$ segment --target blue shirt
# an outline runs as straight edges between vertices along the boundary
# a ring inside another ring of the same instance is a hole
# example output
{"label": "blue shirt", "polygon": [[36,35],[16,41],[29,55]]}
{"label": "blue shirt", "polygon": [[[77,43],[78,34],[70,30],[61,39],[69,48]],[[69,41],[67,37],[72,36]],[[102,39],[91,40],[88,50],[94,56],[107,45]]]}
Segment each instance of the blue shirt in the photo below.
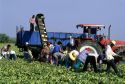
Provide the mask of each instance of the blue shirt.
{"label": "blue shirt", "polygon": [[83,50],[83,51],[79,53],[78,59],[84,63],[85,63],[86,59],[88,55],[87,56],[88,52],[87,50]]}
{"label": "blue shirt", "polygon": [[61,48],[61,46],[60,45],[56,45],[53,50],[53,53],[60,52]]}

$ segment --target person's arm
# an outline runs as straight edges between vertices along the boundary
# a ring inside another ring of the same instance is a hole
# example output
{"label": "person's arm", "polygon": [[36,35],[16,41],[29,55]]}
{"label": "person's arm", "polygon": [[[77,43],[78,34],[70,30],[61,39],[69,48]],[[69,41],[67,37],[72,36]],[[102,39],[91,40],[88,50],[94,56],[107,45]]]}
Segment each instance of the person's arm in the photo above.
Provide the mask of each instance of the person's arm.
{"label": "person's arm", "polygon": [[60,46],[60,52],[63,53],[63,50]]}
{"label": "person's arm", "polygon": [[113,51],[112,49],[111,52],[113,56],[117,56],[118,55],[114,52]]}
{"label": "person's arm", "polygon": [[28,49],[28,52],[31,57],[32,59],[33,57],[32,53],[30,49]]}
{"label": "person's arm", "polygon": [[113,56],[117,55],[115,52],[114,53],[112,49],[109,45],[108,48],[109,54],[111,54]]}
{"label": "person's arm", "polygon": [[63,50],[61,46],[60,45],[59,49],[60,47],[59,52],[63,53]]}

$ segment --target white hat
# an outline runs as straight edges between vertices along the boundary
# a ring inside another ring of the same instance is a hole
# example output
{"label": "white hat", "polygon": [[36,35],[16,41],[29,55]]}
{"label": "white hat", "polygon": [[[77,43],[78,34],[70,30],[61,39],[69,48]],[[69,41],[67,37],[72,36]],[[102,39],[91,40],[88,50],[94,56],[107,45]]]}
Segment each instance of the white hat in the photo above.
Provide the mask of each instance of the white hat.
{"label": "white hat", "polygon": [[70,52],[69,55],[70,59],[73,61],[75,61],[77,57],[79,54],[80,53],[76,50],[74,50]]}
{"label": "white hat", "polygon": [[111,43],[115,45],[116,43],[116,41],[112,40]]}

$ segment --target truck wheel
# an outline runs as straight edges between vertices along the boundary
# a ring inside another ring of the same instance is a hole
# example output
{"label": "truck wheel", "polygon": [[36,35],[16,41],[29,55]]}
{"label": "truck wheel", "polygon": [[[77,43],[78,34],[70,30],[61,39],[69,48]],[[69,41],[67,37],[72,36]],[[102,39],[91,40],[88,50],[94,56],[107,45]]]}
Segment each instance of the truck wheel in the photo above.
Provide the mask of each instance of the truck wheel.
{"label": "truck wheel", "polygon": [[78,50],[81,52],[82,51],[86,48],[89,48],[90,47],[100,55],[104,54],[103,53],[101,46],[96,42],[90,41],[85,41],[81,44],[79,44]]}

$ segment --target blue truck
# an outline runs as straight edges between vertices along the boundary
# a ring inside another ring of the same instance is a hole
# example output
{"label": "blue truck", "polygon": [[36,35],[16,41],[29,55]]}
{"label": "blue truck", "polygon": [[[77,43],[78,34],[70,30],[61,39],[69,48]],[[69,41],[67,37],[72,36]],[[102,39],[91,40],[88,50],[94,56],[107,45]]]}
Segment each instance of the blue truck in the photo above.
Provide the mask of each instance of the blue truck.
{"label": "blue truck", "polygon": [[[19,48],[23,48],[24,45],[25,47],[25,43],[28,42],[30,46],[37,46],[38,48],[38,46],[41,47],[42,47],[43,43],[43,41],[41,40],[39,31],[32,31],[34,32],[28,31],[20,31],[18,32],[17,33],[17,37],[16,44]],[[64,47],[65,46],[70,42],[70,37],[77,38],[81,38],[82,34],[80,33],[72,33],[58,32],[47,32],[47,41],[53,43],[51,44],[55,44],[59,41],[61,41]]]}
{"label": "blue truck", "polygon": [[29,46],[33,47],[33,53],[38,53],[36,54],[40,53],[40,49],[41,49],[44,43],[51,42],[52,44],[56,44],[59,40],[60,41],[63,43],[63,46],[68,46],[66,45],[70,43],[70,37],[72,37],[76,42],[77,40],[78,45],[78,47],[77,45],[79,52],[81,48],[82,50],[83,48],[84,47],[89,45],[90,46],[94,46],[94,47],[97,51],[98,53],[102,53],[101,48],[99,43],[100,39],[104,36],[102,35],[97,35],[97,31],[98,31],[105,27],[104,25],[92,24],[80,24],[76,25],[77,28],[81,27],[83,29],[82,33],[73,33],[57,32],[48,32],[47,33],[45,24],[44,19],[45,19],[44,14],[40,13],[41,14],[37,14],[35,19],[37,27],[37,31],[26,31],[21,28],[18,32],[17,30],[16,43],[17,46],[22,52],[25,45],[27,41],[29,44]]}

